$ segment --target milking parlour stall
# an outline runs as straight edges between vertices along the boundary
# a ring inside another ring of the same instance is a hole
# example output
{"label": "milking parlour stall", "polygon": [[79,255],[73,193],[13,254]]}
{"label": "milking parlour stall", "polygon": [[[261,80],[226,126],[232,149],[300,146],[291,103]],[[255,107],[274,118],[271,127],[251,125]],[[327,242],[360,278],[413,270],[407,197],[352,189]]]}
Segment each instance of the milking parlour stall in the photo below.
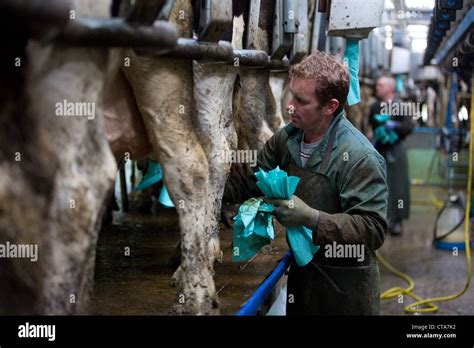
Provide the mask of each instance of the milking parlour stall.
{"label": "milking parlour stall", "polygon": [[0,65],[0,348],[18,345],[177,343],[205,344],[240,343],[427,343],[472,344],[474,301],[471,279],[472,159],[472,61],[474,50],[474,9],[468,0],[0,0],[0,35],[3,46]]}

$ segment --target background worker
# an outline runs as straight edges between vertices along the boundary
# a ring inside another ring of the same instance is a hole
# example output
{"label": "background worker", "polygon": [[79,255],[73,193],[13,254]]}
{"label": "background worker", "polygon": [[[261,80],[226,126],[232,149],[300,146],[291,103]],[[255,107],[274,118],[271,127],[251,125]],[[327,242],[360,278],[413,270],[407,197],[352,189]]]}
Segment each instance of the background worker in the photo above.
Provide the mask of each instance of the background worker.
{"label": "background worker", "polygon": [[406,136],[412,132],[414,125],[412,118],[413,114],[409,113],[408,105],[403,105],[401,100],[395,93],[395,80],[390,77],[382,77],[378,79],[376,86],[376,95],[379,100],[371,105],[370,110],[370,122],[373,128],[374,140],[375,147],[385,159],[387,167],[387,179],[389,191],[388,206],[388,230],[391,235],[402,235],[402,221],[409,218],[410,204],[410,186],[408,174],[408,163],[404,140]]}

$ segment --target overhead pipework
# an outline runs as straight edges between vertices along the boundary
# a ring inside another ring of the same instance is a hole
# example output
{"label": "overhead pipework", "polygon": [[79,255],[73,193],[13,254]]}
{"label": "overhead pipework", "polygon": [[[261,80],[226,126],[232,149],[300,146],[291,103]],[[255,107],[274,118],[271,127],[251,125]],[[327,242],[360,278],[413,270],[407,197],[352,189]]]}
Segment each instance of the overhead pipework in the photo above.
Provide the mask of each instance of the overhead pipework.
{"label": "overhead pipework", "polygon": [[472,8],[469,1],[457,0],[437,0],[433,12],[428,34],[427,47],[423,61],[424,65],[434,64],[437,65],[441,64],[449,69],[449,64],[444,64],[454,57],[456,57],[462,61],[461,64],[468,64],[468,60],[472,60],[472,55],[474,51],[472,35],[472,29],[474,21],[474,8]]}

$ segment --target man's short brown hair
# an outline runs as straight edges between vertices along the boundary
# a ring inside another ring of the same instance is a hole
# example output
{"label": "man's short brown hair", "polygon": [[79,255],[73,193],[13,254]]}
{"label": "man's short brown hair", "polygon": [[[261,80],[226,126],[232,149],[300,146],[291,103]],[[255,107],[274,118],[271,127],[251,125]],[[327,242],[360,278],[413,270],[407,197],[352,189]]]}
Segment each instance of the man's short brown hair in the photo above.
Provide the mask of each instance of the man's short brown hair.
{"label": "man's short brown hair", "polygon": [[296,77],[316,81],[315,96],[322,106],[326,105],[333,98],[339,100],[339,105],[338,109],[342,110],[342,108],[346,102],[349,89],[350,78],[347,70],[341,60],[335,56],[330,55],[324,52],[318,51],[314,51],[300,62],[291,67],[289,71],[290,78]]}

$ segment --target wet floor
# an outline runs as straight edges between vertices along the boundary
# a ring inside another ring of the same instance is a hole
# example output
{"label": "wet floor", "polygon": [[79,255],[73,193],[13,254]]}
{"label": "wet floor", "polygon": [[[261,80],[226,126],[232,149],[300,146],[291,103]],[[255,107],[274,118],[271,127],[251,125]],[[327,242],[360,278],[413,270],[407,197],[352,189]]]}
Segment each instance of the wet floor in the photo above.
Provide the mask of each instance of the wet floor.
{"label": "wet floor", "polygon": [[[176,289],[169,285],[174,270],[167,267],[168,259],[172,256],[179,238],[178,218],[173,209],[160,211],[158,216],[130,214],[115,214],[113,224],[104,228],[100,231],[96,260],[95,282],[92,303],[93,314],[104,315],[168,315],[176,297]],[[221,315],[234,315],[265,278],[276,266],[287,250],[286,240],[279,225],[275,227],[276,237],[272,244],[267,246],[251,261],[235,263],[231,261],[232,230],[221,226],[221,247],[224,253],[224,261],[215,265],[215,282],[219,297]]]}
{"label": "wet floor", "polygon": [[[174,210],[163,210],[157,216],[129,214],[125,215],[116,214],[112,225],[103,228],[99,237],[96,263],[95,284],[93,299],[93,313],[107,315],[146,315],[151,314],[164,315],[168,314],[176,297],[176,290],[169,285],[173,270],[167,267],[168,259],[173,253],[179,238],[178,231],[178,219]],[[449,251],[435,249],[432,244],[433,230],[437,209],[429,204],[427,187],[412,187],[411,219],[404,223],[404,234],[400,237],[388,236],[380,251],[389,262],[401,271],[412,277],[416,284],[414,292],[423,298],[454,294],[464,287],[466,276],[466,263],[465,252],[459,251],[458,257]],[[287,249],[285,238],[281,228],[278,224],[276,230],[276,239],[270,246],[266,246],[260,254],[248,263],[232,263],[231,258],[232,230],[222,227],[221,240],[224,255],[223,263],[216,265],[216,288],[219,294],[221,315],[233,315],[274,268]],[[452,315],[474,315],[474,291],[472,287],[461,297],[453,301],[440,303],[437,314]],[[384,300],[381,304],[381,314],[390,315],[404,315],[404,306],[414,301],[405,295],[401,304],[397,299]],[[407,287],[406,283],[380,266],[382,291],[397,286]],[[434,194],[442,200],[446,197],[446,190],[435,189]]]}
{"label": "wet floor", "polygon": [[[438,210],[434,206],[429,204],[428,187],[411,187],[412,203],[409,220],[404,222],[404,234],[399,237],[388,236],[380,251],[387,261],[404,273],[410,276],[415,282],[414,293],[424,298],[444,296],[454,294],[462,290],[466,281],[466,253],[460,250],[457,256],[450,251],[436,249],[433,245],[433,230]],[[474,290],[471,286],[464,295],[455,300],[447,302],[441,302],[437,304],[439,308],[437,314],[444,315],[474,315]],[[405,315],[404,309],[406,305],[415,302],[410,297],[405,296],[402,303],[398,303],[398,298],[381,301],[381,314],[390,315]],[[396,277],[380,265],[381,275],[381,287],[383,291],[396,286],[408,287],[406,282]],[[448,196],[445,189],[434,189],[434,194],[440,199],[444,199]]]}

